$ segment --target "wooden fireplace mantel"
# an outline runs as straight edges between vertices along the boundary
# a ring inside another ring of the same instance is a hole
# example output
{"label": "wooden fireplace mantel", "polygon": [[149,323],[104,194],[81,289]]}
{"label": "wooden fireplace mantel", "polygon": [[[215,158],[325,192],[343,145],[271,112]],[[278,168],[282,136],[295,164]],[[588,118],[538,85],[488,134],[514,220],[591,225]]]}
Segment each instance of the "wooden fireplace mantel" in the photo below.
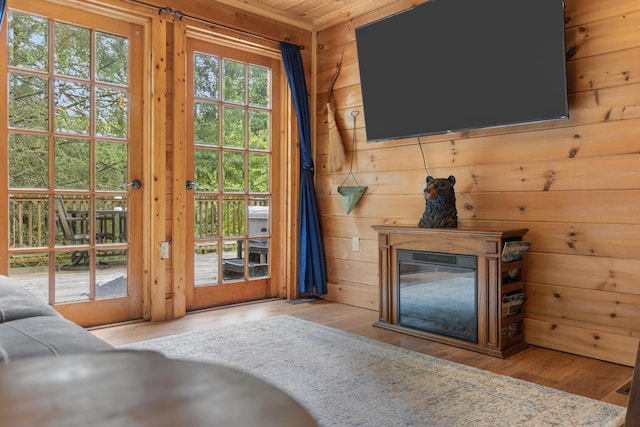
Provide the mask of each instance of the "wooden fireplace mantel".
{"label": "wooden fireplace mantel", "polygon": [[[487,229],[465,228],[445,229],[377,225],[372,228],[378,232],[379,254],[379,288],[380,294],[379,319],[373,325],[499,357],[505,357],[527,347],[524,337],[523,313],[502,317],[503,296],[516,292],[524,292],[522,260],[513,262],[501,262],[503,244],[508,241],[521,241],[529,229]],[[397,253],[398,249],[476,256],[477,260],[477,293],[478,335],[476,343],[399,325]],[[518,270],[515,280],[503,283],[503,273]]]}

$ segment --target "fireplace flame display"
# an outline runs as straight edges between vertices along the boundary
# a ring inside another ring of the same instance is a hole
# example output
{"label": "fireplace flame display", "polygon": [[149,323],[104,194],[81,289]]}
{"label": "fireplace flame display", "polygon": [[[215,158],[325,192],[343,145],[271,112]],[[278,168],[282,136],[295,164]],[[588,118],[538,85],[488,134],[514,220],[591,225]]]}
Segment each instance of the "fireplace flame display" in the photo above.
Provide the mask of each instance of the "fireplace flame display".
{"label": "fireplace flame display", "polygon": [[456,338],[476,343],[478,338],[476,265],[477,261],[475,256],[404,250],[398,250],[398,270],[399,295],[398,302],[399,324],[406,327]]}

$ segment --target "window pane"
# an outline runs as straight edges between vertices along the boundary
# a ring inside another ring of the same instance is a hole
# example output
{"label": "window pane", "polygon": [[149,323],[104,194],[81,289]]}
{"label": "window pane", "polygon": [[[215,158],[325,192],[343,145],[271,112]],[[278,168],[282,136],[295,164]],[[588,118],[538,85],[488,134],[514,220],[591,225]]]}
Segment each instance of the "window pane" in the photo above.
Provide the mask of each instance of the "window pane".
{"label": "window pane", "polygon": [[28,290],[43,302],[48,303],[49,290],[48,281],[49,257],[47,252],[31,252],[26,258],[21,254],[10,254],[10,277],[16,280],[22,286]]}
{"label": "window pane", "polygon": [[9,65],[25,69],[40,71],[48,71],[48,21],[45,19],[13,11],[9,11],[8,18],[8,37]]}
{"label": "window pane", "polygon": [[194,102],[194,144],[219,145],[219,135],[218,131],[219,125],[218,105],[214,104],[202,102]]}
{"label": "window pane", "polygon": [[[56,252],[55,290],[55,304],[82,301],[86,301],[90,299],[90,271],[88,267],[88,251],[71,251],[67,252]],[[83,266],[79,266],[73,262],[80,256],[86,256],[87,260]]]}
{"label": "window pane", "polygon": [[17,73],[9,73],[9,126],[17,128],[40,130],[48,130],[49,125],[48,88],[48,83],[46,79]]}
{"label": "window pane", "polygon": [[264,193],[269,192],[269,156],[265,154],[257,154],[253,153],[249,155],[249,192]]}
{"label": "window pane", "polygon": [[219,154],[218,151],[209,149],[194,149],[194,174],[195,182],[205,191],[218,191],[218,158]]}
{"label": "window pane", "polygon": [[96,299],[119,297],[128,295],[128,288],[127,265],[128,254],[126,249],[112,249],[108,250],[100,250],[96,251],[96,258],[97,264],[102,268],[96,269]]}
{"label": "window pane", "polygon": [[84,79],[89,79],[90,73],[91,56],[90,54],[91,42],[90,37],[91,35],[90,30],[72,25],[59,23],[55,23],[55,60],[54,69],[56,74]]}
{"label": "window pane", "polygon": [[106,194],[97,196],[95,201],[96,211],[95,219],[96,243],[101,244],[119,243],[127,241],[127,225],[128,215],[126,193],[122,195],[108,195]]}
{"label": "window pane", "polygon": [[223,154],[223,191],[240,192],[245,191],[245,175],[244,171],[245,167],[244,158],[244,153],[232,152],[225,151]]}
{"label": "window pane", "polygon": [[[90,201],[88,195],[72,194],[66,194],[63,196],[57,196],[53,208],[56,214],[56,227],[57,233],[55,237],[55,242],[56,246],[70,245],[87,245],[90,243],[91,227],[89,221],[89,215]],[[72,252],[71,264],[78,267],[82,266],[86,267],[88,263],[88,251],[81,250]]]}
{"label": "window pane", "polygon": [[244,243],[240,240],[222,241],[223,251],[223,282],[239,280],[243,280],[245,277],[245,264],[246,258],[243,253],[244,249],[240,244]]}
{"label": "window pane", "polygon": [[249,148],[254,149],[268,150],[270,138],[269,131],[269,121],[270,113],[266,111],[250,110],[249,113]]}
{"label": "window pane", "polygon": [[268,267],[269,249],[269,239],[255,239],[249,240],[249,249],[248,253],[249,263],[249,278],[256,278],[268,276],[269,266]]}
{"label": "window pane", "polygon": [[248,82],[249,86],[249,105],[254,106],[268,108],[270,104],[269,90],[270,86],[270,70],[267,68],[250,65],[249,68],[249,78]]}
{"label": "window pane", "polygon": [[211,238],[219,236],[218,225],[219,202],[217,196],[205,195],[196,192],[194,208],[194,235],[195,239]]}
{"label": "window pane", "polygon": [[101,190],[123,190],[128,178],[127,144],[108,142],[98,142],[96,146],[96,189]]}
{"label": "window pane", "polygon": [[197,241],[194,252],[195,253],[194,260],[194,286],[203,286],[218,282],[218,243],[210,241]]}
{"label": "window pane", "polygon": [[[121,243],[127,240],[126,236],[127,218],[128,211],[121,209],[113,210],[108,207],[113,204],[113,199],[109,198],[106,201],[104,198],[96,201],[96,210],[94,226],[95,234],[95,241],[97,245],[117,243]],[[101,267],[109,267],[108,261],[100,260],[102,264]]]}
{"label": "window pane", "polygon": [[127,195],[125,191],[120,195],[101,194],[96,197],[96,209],[100,210],[117,211],[126,211],[128,206]]}
{"label": "window pane", "polygon": [[90,102],[90,86],[87,84],[82,84],[60,80],[54,81],[55,93],[55,127],[56,131],[66,133],[84,134],[85,135],[89,133],[90,119],[89,120]]}
{"label": "window pane", "polygon": [[[27,194],[11,194],[9,201],[9,247],[14,248],[37,247],[46,247],[48,243],[48,228],[42,225],[47,223],[49,208],[48,199],[46,195]],[[33,265],[43,261],[47,261],[46,257],[42,260],[32,259],[32,256],[25,256],[23,266]]]}
{"label": "window pane", "polygon": [[223,101],[244,104],[245,102],[245,65],[239,62],[228,60],[223,60]]}
{"label": "window pane", "polygon": [[127,121],[128,123],[128,95],[126,91],[113,89],[101,88],[99,86],[96,90],[96,135],[120,138],[127,138],[128,132]]}
{"label": "window pane", "polygon": [[218,72],[219,62],[218,58],[207,55],[196,53],[194,57],[194,96],[197,97],[215,100],[219,100],[219,93]]}
{"label": "window pane", "polygon": [[237,107],[223,106],[223,143],[225,147],[245,148],[245,121],[244,108]]}
{"label": "window pane", "polygon": [[[229,59],[215,59],[202,54],[194,54],[193,140],[194,144],[195,180],[201,187],[195,191],[194,243],[195,265],[195,276],[197,285],[211,285],[214,275],[224,282],[249,280],[268,276],[269,236],[262,236],[269,231],[250,231],[251,226],[260,226],[260,230],[268,228],[268,213],[252,222],[252,214],[261,209],[268,211],[271,161],[271,69]],[[217,166],[214,176],[210,165],[215,162]],[[209,65],[210,78],[203,77]],[[223,270],[218,276],[218,268]],[[217,234],[209,233],[215,230]]]}
{"label": "window pane", "polygon": [[240,196],[225,196],[223,202],[223,210],[222,214],[223,218],[223,237],[239,237],[245,235],[245,209],[246,205],[244,197]]}
{"label": "window pane", "polygon": [[117,84],[123,86],[128,84],[128,54],[129,46],[126,38],[100,32],[96,32],[96,79],[101,82]]}
{"label": "window pane", "polygon": [[56,138],[55,143],[55,187],[58,189],[70,189],[89,190],[90,152],[90,146],[89,141],[85,140],[60,138]]}
{"label": "window pane", "polygon": [[8,140],[9,144],[9,188],[25,188],[44,189],[48,188],[48,143],[46,137],[20,134],[9,134]]}

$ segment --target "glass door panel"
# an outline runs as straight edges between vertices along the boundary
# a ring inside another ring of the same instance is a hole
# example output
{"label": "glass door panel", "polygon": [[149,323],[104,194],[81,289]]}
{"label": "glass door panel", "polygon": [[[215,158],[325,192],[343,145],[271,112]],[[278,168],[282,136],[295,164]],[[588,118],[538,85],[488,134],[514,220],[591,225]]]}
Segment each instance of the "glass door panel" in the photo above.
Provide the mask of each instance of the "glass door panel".
{"label": "glass door panel", "polygon": [[[115,322],[142,317],[141,282],[142,266],[128,261],[141,255],[140,229],[142,194],[127,184],[139,175],[142,162],[133,146],[141,141],[141,126],[130,126],[141,121],[141,111],[129,111],[132,102],[142,105],[142,29],[134,25],[63,7],[52,8],[35,0],[30,5],[14,11],[10,0],[7,18],[8,56],[2,59],[8,65],[8,107],[9,221],[10,226],[9,275],[73,320],[84,325]],[[50,16],[27,12],[30,8],[50,11]]]}
{"label": "glass door panel", "polygon": [[188,164],[188,174],[194,178],[191,196],[188,200],[188,208],[193,218],[193,236],[189,245],[193,247],[192,257],[188,259],[193,266],[193,289],[187,290],[187,307],[193,309],[270,297],[271,244],[270,221],[271,180],[273,109],[272,86],[277,63],[272,59],[191,39],[189,43],[188,114],[188,138],[192,144]]}

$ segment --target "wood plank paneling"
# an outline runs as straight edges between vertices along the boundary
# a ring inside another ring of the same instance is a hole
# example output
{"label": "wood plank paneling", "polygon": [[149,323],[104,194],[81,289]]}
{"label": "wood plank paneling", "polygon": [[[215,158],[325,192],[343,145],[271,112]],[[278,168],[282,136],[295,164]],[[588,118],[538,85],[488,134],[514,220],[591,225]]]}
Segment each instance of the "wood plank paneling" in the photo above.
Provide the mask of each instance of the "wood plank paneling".
{"label": "wood plank paneling", "polygon": [[[568,223],[528,222],[508,222],[512,227],[521,228],[529,228],[527,239],[535,249],[528,252],[528,263],[535,262],[534,253],[536,257],[565,254],[595,256],[609,258],[619,258],[623,253],[625,259],[640,260],[640,240],[629,236],[640,236],[640,225],[634,224],[582,223],[578,224]],[[495,227],[504,226],[504,221],[463,221],[466,226],[488,227]],[[544,271],[547,259],[542,259],[538,262]],[[555,260],[563,257],[554,256]]]}
{"label": "wood plank paneling", "polygon": [[337,283],[329,282],[327,286],[329,294],[334,296],[335,299],[340,301],[341,303],[377,311],[378,309],[378,288],[376,287],[363,286],[357,283]]}
{"label": "wood plank paneling", "polygon": [[[351,305],[360,291],[363,297],[355,305],[369,306],[368,296],[361,287],[374,284],[371,278],[345,266],[358,262],[374,270],[377,266],[377,254],[351,252],[350,237],[360,236],[362,246],[377,244],[375,235],[367,229],[374,224],[416,225],[425,207],[421,193],[427,173],[437,177],[456,176],[458,218],[466,226],[511,226],[528,228],[532,246],[525,259],[527,288],[531,292],[527,317],[526,338],[528,343],[626,364],[634,363],[640,329],[640,263],[640,102],[640,62],[632,60],[640,53],[640,3],[633,0],[592,2],[588,0],[567,0],[565,10],[568,90],[570,113],[568,120],[373,143],[366,143],[366,117],[363,113],[354,28],[389,15],[388,10],[369,12],[318,31],[316,129],[317,194],[329,268],[329,282],[340,283],[340,291],[330,286],[327,298],[342,302],[348,293]],[[345,215],[336,193],[349,168],[330,174],[326,166],[328,152],[325,102],[327,89],[339,55],[343,55],[342,70],[333,90],[337,121],[347,153],[347,165],[353,155],[351,148],[353,129],[350,112],[358,110],[354,172],[359,182],[369,188],[351,214]]]}
{"label": "wood plank paneling", "polygon": [[638,10],[638,5],[636,0],[622,0],[603,6],[591,0],[574,0],[565,3],[565,21],[568,26],[576,26],[609,18],[623,15]]}
{"label": "wood plank paneling", "polygon": [[172,286],[172,318],[186,316],[186,291],[187,287],[185,271],[187,248],[185,239],[179,238],[173,239],[173,233],[179,236],[180,230],[185,230],[188,222],[186,217],[187,191],[184,184],[187,180],[186,171],[187,146],[186,133],[187,126],[186,119],[186,96],[187,76],[186,67],[182,66],[186,61],[187,44],[186,27],[183,22],[173,24],[172,43],[173,82],[172,86],[173,92],[172,104],[173,130],[174,137],[172,145],[172,160],[167,162],[171,170],[171,181],[166,184],[172,194],[166,205],[172,210],[171,222],[167,227],[171,233],[166,240],[171,242],[172,256],[167,271],[171,278]]}
{"label": "wood plank paneling", "polygon": [[570,319],[629,330],[635,328],[640,322],[640,313],[636,310],[640,302],[640,295],[632,295],[615,292],[575,288],[564,286],[543,285],[529,282],[527,286],[527,313],[539,313],[554,317]]}
{"label": "wood plank paneling", "polygon": [[[434,176],[447,176],[452,173],[456,178],[455,189],[462,193],[502,192],[517,189],[524,192],[537,191],[605,191],[611,188],[634,190],[640,187],[640,177],[636,172],[639,160],[637,153],[622,155],[541,161],[523,162],[517,165],[506,163],[473,165],[453,168],[437,167],[429,167],[429,172]],[[368,195],[396,195],[401,194],[420,197],[425,184],[427,172],[421,168],[422,160],[419,153],[400,165],[398,170],[384,170],[371,167],[358,173],[358,179],[371,184],[367,188]],[[335,190],[340,183],[334,175],[322,174],[318,176],[317,190],[319,194],[335,194]],[[599,175],[599,180],[593,180],[593,170],[602,169],[606,171]]]}
{"label": "wood plank paneling", "polygon": [[500,218],[506,220],[557,221],[560,222],[605,222],[629,224],[636,224],[638,219],[629,213],[634,212],[640,212],[640,190],[621,190],[581,191],[551,192],[467,193],[457,194],[458,206],[463,206],[458,212],[459,217],[463,219],[485,219]]}
{"label": "wood plank paneling", "polygon": [[566,32],[566,45],[569,59],[575,59],[603,54],[609,52],[634,48],[640,43],[640,34],[637,29],[640,28],[640,11],[637,10],[613,16],[605,19],[583,24],[577,27],[568,28]]}
{"label": "wood plank paneling", "polygon": [[595,56],[591,56],[574,60],[567,63],[568,87],[569,92],[577,92],[610,87],[613,87],[640,82],[640,76],[637,71],[640,64],[636,61],[629,61],[629,58],[635,58],[640,56],[640,48],[631,48]]}
{"label": "wood plank paneling", "polygon": [[370,263],[346,259],[331,258],[327,258],[327,275],[332,278],[331,282],[350,282],[362,284],[377,290],[377,282],[378,274],[377,270],[372,269]]}
{"label": "wood plank paneling", "polygon": [[152,19],[151,75],[153,91],[152,95],[152,131],[149,152],[145,153],[145,158],[149,159],[148,170],[145,174],[147,184],[142,187],[147,188],[151,195],[146,199],[151,201],[150,210],[144,217],[150,219],[148,226],[150,239],[149,243],[150,281],[150,301],[149,316],[151,320],[163,320],[167,319],[166,306],[166,293],[168,284],[166,278],[166,263],[160,258],[160,243],[165,238],[166,210],[165,196],[167,192],[165,177],[166,170],[167,112],[168,73],[167,66],[167,21],[161,17]]}
{"label": "wood plank paneling", "polygon": [[525,280],[529,282],[579,288],[586,290],[598,290],[612,292],[621,298],[629,295],[640,296],[640,286],[638,286],[638,277],[640,277],[640,260],[617,257],[587,256],[532,252],[527,254],[526,260],[527,266]]}
{"label": "wood plank paneling", "polygon": [[536,342],[544,343],[543,347],[600,359],[629,366],[634,366],[638,339],[623,335],[612,333],[603,333],[594,328],[589,328],[589,324],[581,327],[556,319],[552,322],[539,320],[529,316],[524,319],[527,343]]}

